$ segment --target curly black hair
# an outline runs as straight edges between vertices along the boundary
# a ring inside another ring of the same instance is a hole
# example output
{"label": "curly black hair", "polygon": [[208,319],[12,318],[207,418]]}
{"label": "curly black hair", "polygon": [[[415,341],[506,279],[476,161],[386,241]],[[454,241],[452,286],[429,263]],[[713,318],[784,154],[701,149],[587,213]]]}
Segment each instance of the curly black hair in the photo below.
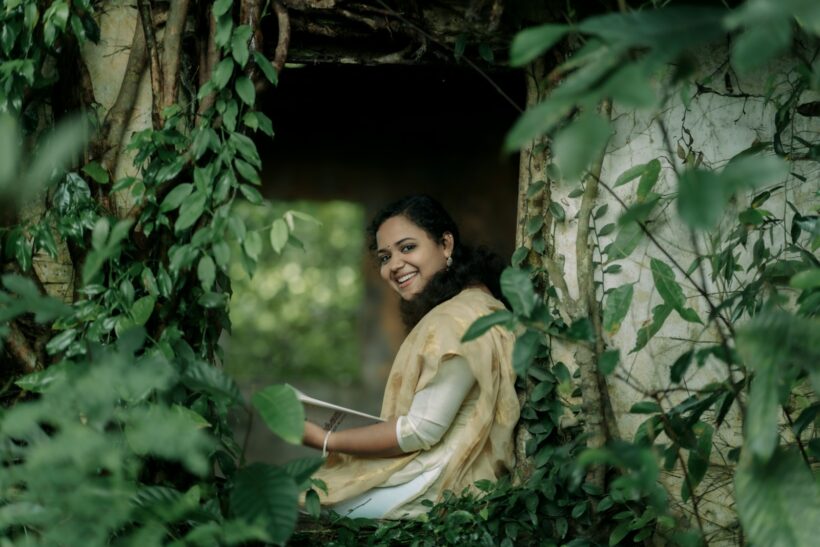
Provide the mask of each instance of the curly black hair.
{"label": "curly black hair", "polygon": [[400,308],[402,320],[409,331],[424,315],[437,305],[453,297],[470,285],[484,284],[495,297],[509,307],[500,290],[500,275],[505,265],[500,256],[485,247],[473,248],[463,243],[456,223],[440,203],[428,195],[412,195],[400,199],[388,205],[376,214],[367,230],[371,251],[376,252],[376,233],[381,225],[390,218],[402,215],[424,230],[435,242],[443,243],[444,234],[449,232],[453,238],[452,264],[449,268],[441,270],[428,281],[423,290],[412,299],[401,301]]}

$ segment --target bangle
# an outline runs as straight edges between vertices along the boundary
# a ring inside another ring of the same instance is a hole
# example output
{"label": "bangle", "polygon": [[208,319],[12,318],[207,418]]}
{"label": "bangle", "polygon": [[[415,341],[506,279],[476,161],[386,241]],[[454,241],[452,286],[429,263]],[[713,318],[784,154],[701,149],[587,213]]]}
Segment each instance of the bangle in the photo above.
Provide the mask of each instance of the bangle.
{"label": "bangle", "polygon": [[333,431],[329,430],[326,434],[324,438],[322,449],[322,456],[325,457],[327,456],[327,449],[328,441],[330,436]]}

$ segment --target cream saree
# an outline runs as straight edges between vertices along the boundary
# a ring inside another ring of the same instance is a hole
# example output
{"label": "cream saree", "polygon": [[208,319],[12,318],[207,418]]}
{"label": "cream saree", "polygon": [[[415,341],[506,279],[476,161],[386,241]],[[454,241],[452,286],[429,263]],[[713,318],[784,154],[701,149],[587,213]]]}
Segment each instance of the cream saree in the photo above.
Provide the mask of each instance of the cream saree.
{"label": "cream saree", "polygon": [[319,495],[323,505],[333,505],[376,487],[401,485],[431,470],[437,470],[435,480],[421,492],[406,500],[384,517],[389,518],[411,517],[427,511],[421,500],[437,501],[447,489],[458,493],[482,479],[494,481],[514,467],[513,431],[519,416],[519,405],[515,390],[511,359],[515,335],[500,327],[494,327],[476,340],[462,343],[461,338],[471,324],[478,318],[503,308],[503,304],[481,289],[469,288],[431,310],[408,335],[395,358],[387,383],[381,413],[381,418],[388,419],[408,414],[415,393],[427,385],[449,358],[459,355],[466,359],[477,382],[465,400],[452,425],[440,442],[429,450],[391,458],[366,458],[333,453],[314,477],[325,482],[329,493]]}

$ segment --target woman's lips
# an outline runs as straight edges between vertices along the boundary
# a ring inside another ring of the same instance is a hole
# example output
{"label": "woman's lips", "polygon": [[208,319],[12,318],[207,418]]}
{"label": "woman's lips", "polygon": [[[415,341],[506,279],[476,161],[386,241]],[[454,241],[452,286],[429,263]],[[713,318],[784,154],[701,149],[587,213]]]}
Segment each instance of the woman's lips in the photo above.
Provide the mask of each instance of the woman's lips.
{"label": "woman's lips", "polygon": [[[402,289],[407,287],[417,276],[417,272],[413,272],[413,273],[400,276],[397,279],[398,286]],[[399,281],[403,279],[405,281]]]}

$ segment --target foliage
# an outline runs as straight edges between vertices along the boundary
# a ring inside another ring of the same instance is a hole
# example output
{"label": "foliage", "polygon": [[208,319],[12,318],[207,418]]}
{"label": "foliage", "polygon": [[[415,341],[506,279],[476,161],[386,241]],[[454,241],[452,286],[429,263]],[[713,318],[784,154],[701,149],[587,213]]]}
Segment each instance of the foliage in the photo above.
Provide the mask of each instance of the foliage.
{"label": "foliage", "polygon": [[[789,177],[808,184],[817,199],[816,181],[806,177],[797,162],[817,162],[817,134],[793,129],[797,109],[806,89],[820,92],[816,51],[820,29],[820,10],[816,2],[751,0],[736,8],[678,6],[602,14],[571,25],[550,24],[524,31],[513,42],[510,59],[515,66],[530,63],[567,36],[577,47],[550,75],[558,82],[542,102],[528,109],[508,134],[507,149],[515,150],[547,135],[553,162],[546,170],[553,183],[581,184],[568,197],[581,200],[579,218],[592,229],[593,297],[602,316],[576,316],[559,277],[547,267],[553,252],[543,228],[550,224],[538,215],[524,220],[533,244],[515,251],[512,269],[505,271],[501,286],[514,309],[480,319],[470,327],[465,340],[502,325],[519,332],[512,360],[526,394],[521,421],[530,435],[526,448],[533,470],[520,484],[476,485],[487,493],[446,497],[420,522],[378,524],[339,520],[331,544],[351,545],[368,529],[370,544],[511,544],[536,541],[549,545],[612,545],[645,541],[696,546],[717,540],[714,526],[706,522],[703,507],[709,473],[729,473],[734,487],[738,523],[745,540],[756,545],[811,545],[820,530],[820,500],[816,471],[820,454],[817,437],[820,285],[818,281],[818,202],[792,203],[782,190]],[[775,104],[774,131],[718,168],[706,164],[690,139],[674,149],[662,112],[680,100],[685,108],[707,85],[693,69],[695,56],[728,34],[732,37],[731,68],[742,76],[789,52],[786,76],[776,75],[764,100]],[[631,377],[619,347],[607,346],[630,311],[638,278],[614,287],[607,276],[617,274],[639,246],[649,246],[651,281],[660,301],[637,332],[630,353],[645,354],[664,325],[679,321],[701,326],[683,353],[654,364],[670,375],[660,388],[645,387]],[[623,383],[640,396],[629,411],[643,420],[630,441],[609,432],[607,446],[585,448],[592,411],[581,394],[581,361],[574,367],[553,359],[557,346],[593,351],[595,369],[609,385]],[[600,103],[610,100],[621,109],[646,110],[665,142],[667,154],[606,180],[594,165],[607,146],[613,122],[596,112]],[[677,211],[681,232],[693,242],[695,258],[687,268],[679,264],[668,243],[655,234],[665,210]],[[526,199],[540,203],[549,221],[563,224],[566,215],[542,181],[532,184]],[[608,205],[595,208],[592,186],[623,206],[616,224],[597,225]],[[729,441],[734,424],[742,426],[742,439]],[[629,195],[624,202],[613,188],[628,185]],[[603,486],[595,482],[595,469],[604,469]]]}
{"label": "foliage", "polygon": [[[0,149],[4,156],[0,178],[4,223],[0,231],[4,268],[20,275],[4,275],[0,301],[0,335],[6,336],[2,398],[7,408],[0,417],[3,474],[0,481],[0,539],[13,544],[238,544],[253,540],[284,544],[297,521],[296,500],[315,464],[299,461],[285,468],[245,464],[227,420],[229,410],[244,403],[235,382],[219,367],[219,334],[230,327],[227,306],[232,292],[228,272],[233,256],[252,275],[264,244],[260,233],[247,230],[243,216],[233,210],[237,202],[264,203],[258,190],[261,161],[251,135],[272,136],[271,120],[253,108],[256,91],[249,73],[276,83],[275,68],[257,51],[249,52],[252,29],[237,22],[233,2],[221,0],[204,7],[215,16],[218,61],[198,94],[183,92],[154,116],[154,126],[135,133],[129,143],[108,141],[112,120],[99,121],[92,104],[80,104],[80,121],[71,122],[58,107],[58,75],[63,66],[83,65],[77,47],[99,37],[95,8],[90,2],[0,1],[0,114]],[[133,153],[134,175],[116,179],[103,150],[126,146]],[[60,262],[71,271],[60,300],[43,292],[54,289],[49,270],[38,270],[34,260]],[[279,253],[293,228],[292,217],[306,218],[295,211],[278,217],[270,244]],[[192,66],[178,63],[183,90],[191,89]],[[164,39],[172,35],[170,16]],[[144,33],[152,48],[154,34]],[[179,32],[186,33],[184,13]]]}

